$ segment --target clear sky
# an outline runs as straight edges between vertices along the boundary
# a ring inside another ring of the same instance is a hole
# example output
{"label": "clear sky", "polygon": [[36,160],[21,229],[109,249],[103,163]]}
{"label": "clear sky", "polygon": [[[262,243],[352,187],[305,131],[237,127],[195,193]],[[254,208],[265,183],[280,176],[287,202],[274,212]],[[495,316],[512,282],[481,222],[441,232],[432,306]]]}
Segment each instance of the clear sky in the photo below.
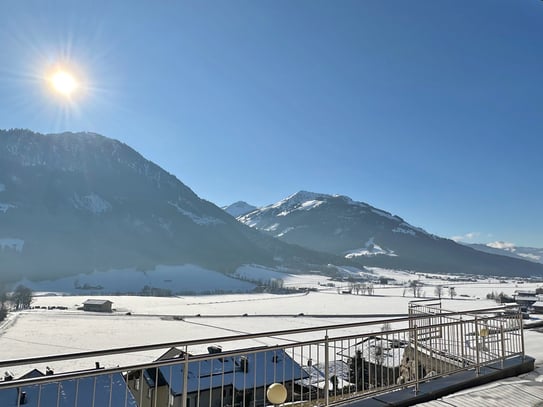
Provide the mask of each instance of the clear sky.
{"label": "clear sky", "polygon": [[[466,241],[485,242],[499,240],[543,248],[543,2],[536,0],[373,0],[175,1],[171,0],[83,1],[4,0],[0,2],[0,128],[22,127],[41,132],[92,131],[124,142],[180,179],[201,197],[221,206],[241,199],[258,206],[273,203],[299,190],[346,195],[401,216],[410,223],[444,237],[465,236]],[[54,93],[45,79],[59,66],[76,76],[79,86],[68,99]]]}

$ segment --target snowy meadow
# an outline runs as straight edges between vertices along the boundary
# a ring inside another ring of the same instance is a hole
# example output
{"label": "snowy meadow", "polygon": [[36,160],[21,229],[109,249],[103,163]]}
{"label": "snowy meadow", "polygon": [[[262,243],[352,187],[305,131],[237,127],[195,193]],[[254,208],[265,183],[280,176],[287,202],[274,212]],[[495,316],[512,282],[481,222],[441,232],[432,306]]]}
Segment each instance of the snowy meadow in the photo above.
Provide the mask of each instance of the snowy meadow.
{"label": "snowy meadow", "polygon": [[[96,298],[86,295],[60,295],[49,292],[38,293],[32,304],[33,309],[10,313],[8,318],[0,326],[0,345],[5,359],[14,359],[189,340],[220,337],[248,333],[254,333],[368,321],[375,321],[406,314],[409,302],[414,299],[413,293],[402,285],[415,279],[424,284],[423,293],[425,297],[434,297],[435,286],[447,287],[453,284],[456,295],[452,298],[441,298],[444,309],[459,311],[493,307],[496,303],[485,298],[489,292],[502,292],[511,296],[518,289],[536,289],[539,284],[491,279],[464,282],[441,280],[439,276],[415,275],[411,273],[374,269],[375,275],[394,279],[397,285],[374,284],[373,295],[343,294],[349,286],[346,282],[333,282],[320,275],[289,275],[263,270],[261,278],[282,278],[286,287],[301,289],[292,294],[241,294],[158,297],[102,295]],[[104,366],[128,365],[153,361],[162,354],[163,350],[157,350],[104,358],[98,361]],[[81,311],[80,306],[89,298],[112,300],[114,312],[105,314]],[[541,337],[539,332],[527,330],[526,335],[527,353],[536,357],[538,365],[543,362],[543,346],[539,344]],[[52,366],[57,372],[92,368],[96,360],[56,361]],[[14,366],[13,373],[20,375],[35,367],[45,370],[41,365]],[[270,344],[260,338],[247,346],[269,345],[277,343],[277,339],[270,339]],[[381,325],[365,327],[365,332],[378,331]],[[206,349],[194,348],[191,353],[205,353]]]}

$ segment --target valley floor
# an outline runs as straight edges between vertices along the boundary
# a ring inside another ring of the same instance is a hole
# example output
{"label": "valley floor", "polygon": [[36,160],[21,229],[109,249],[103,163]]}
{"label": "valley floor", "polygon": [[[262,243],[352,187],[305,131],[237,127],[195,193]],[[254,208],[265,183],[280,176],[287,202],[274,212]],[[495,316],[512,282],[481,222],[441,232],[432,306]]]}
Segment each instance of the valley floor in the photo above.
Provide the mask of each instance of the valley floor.
{"label": "valley floor", "polygon": [[[94,313],[77,310],[89,296],[36,296],[32,305],[34,309],[12,313],[0,326],[0,343],[4,360],[160,343],[226,336],[247,333],[263,332],[386,319],[390,316],[407,314],[408,302],[413,300],[412,293],[405,293],[403,287],[376,286],[372,296],[340,294],[340,287],[323,288],[318,285],[320,291],[301,292],[289,295],[255,294],[174,297],[168,298],[121,296],[100,296],[113,302],[114,312],[110,314]],[[458,295],[453,299],[442,299],[444,308],[458,311],[491,307],[496,303],[485,299],[488,292],[497,291],[511,295],[518,287],[515,282],[482,281],[476,283],[454,284]],[[526,330],[526,353],[536,358],[536,372],[526,376],[537,383],[543,382],[543,345],[541,333],[536,330]],[[161,354],[161,350],[122,355],[97,361],[103,366],[128,365],[153,361]],[[92,368],[97,360],[55,362],[51,367],[57,372]],[[45,371],[45,365],[26,365],[12,368],[13,373],[18,377],[35,367]],[[309,282],[296,275],[297,285],[306,286]],[[206,349],[194,348],[190,353],[205,353]],[[261,339],[250,346],[267,345]],[[535,289],[531,285],[525,284],[522,289]],[[377,329],[375,325],[367,328],[369,332]],[[68,309],[47,309],[60,306]]]}

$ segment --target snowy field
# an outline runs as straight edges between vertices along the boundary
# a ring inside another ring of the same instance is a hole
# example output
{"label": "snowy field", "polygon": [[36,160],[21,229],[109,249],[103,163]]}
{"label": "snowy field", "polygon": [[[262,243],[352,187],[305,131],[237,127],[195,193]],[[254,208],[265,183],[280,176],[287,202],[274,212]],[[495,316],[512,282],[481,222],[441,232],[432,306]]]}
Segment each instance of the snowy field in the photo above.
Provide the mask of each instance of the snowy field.
{"label": "snowy field", "polygon": [[[262,294],[242,294],[168,297],[100,296],[113,302],[114,313],[109,314],[91,313],[77,310],[89,296],[66,296],[44,295],[35,297],[32,305],[39,308],[10,314],[9,318],[0,325],[0,345],[3,350],[3,359],[15,359],[94,350],[228,336],[237,334],[265,332],[385,319],[391,315],[407,314],[408,302],[413,300],[412,293],[399,286],[374,285],[374,296],[339,294],[341,282],[334,287],[325,287],[326,278],[315,275],[283,276],[286,286],[316,288],[320,290],[286,295]],[[453,283],[458,296],[441,300],[444,308],[458,311],[494,307],[496,303],[486,299],[486,294],[493,291],[511,294],[518,289],[536,289],[538,284],[519,284],[514,281],[503,282],[487,280],[473,283]],[[104,366],[137,364],[154,360],[164,352],[159,350],[95,360],[83,360],[52,363],[56,372],[92,368],[97,360]],[[526,331],[527,354],[537,357],[537,364],[543,364],[543,347],[541,334],[534,331]],[[416,275],[377,269],[377,272],[401,282],[413,280]],[[281,343],[277,338],[252,340],[243,346],[257,346]],[[45,366],[26,365],[10,369],[18,376],[35,367],[45,370]],[[425,278],[424,283],[445,285],[451,282]],[[358,332],[362,333],[380,330],[378,324]],[[425,286],[426,296],[434,296],[433,286]],[[190,353],[205,353],[206,349],[193,348]],[[67,310],[45,309],[53,306],[67,307]],[[303,338],[322,337],[322,333],[315,333]],[[240,345],[224,343],[225,350]]]}

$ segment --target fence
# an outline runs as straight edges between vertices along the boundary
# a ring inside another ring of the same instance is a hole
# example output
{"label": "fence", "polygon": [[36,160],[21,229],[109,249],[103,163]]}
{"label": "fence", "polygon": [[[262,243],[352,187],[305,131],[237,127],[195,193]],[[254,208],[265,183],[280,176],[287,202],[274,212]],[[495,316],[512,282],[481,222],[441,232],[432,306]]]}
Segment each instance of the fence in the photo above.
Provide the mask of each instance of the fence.
{"label": "fence", "polygon": [[[50,375],[35,371],[17,380],[8,373],[0,384],[0,406],[68,407],[226,407],[258,407],[270,404],[265,396],[273,383],[284,385],[286,403],[297,403],[309,406],[330,404],[411,386],[415,392],[422,382],[463,370],[472,370],[476,376],[482,366],[524,354],[522,316],[518,308],[500,307],[464,312],[452,312],[443,310],[439,301],[414,301],[410,303],[408,317],[385,320],[212,338],[198,340],[15,360],[1,361],[0,368],[7,370],[14,366],[89,358],[97,358],[153,350],[163,355],[151,363],[128,366],[118,366]],[[194,352],[203,346],[208,348],[208,353]],[[254,346],[256,342],[268,344],[264,346]]]}

